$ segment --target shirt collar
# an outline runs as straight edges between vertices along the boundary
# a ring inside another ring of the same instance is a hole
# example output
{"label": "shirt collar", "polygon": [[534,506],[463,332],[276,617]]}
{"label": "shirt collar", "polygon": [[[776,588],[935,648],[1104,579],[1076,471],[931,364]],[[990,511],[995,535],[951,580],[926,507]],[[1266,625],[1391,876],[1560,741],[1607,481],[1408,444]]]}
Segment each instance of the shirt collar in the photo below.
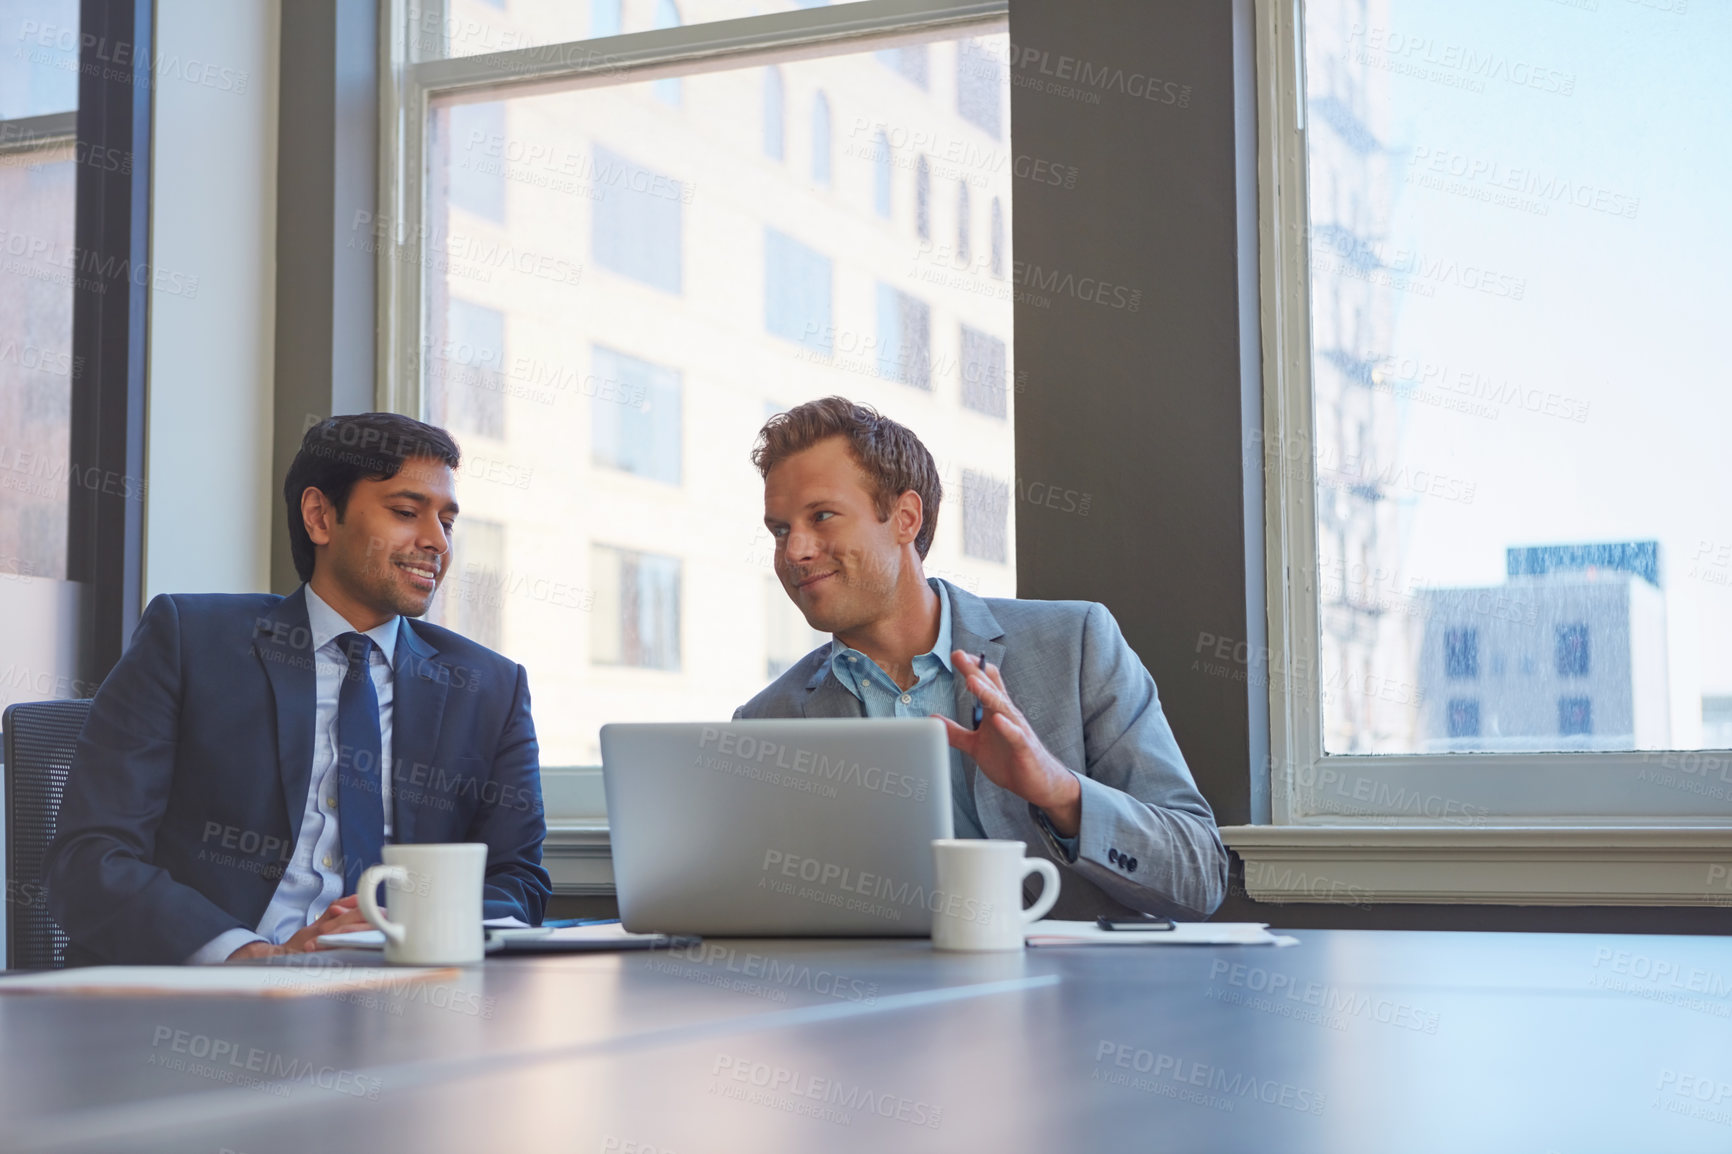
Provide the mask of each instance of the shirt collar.
{"label": "shirt collar", "polygon": [[[940,604],[940,616],[939,629],[933,646],[927,653],[917,656],[914,660],[923,664],[925,658],[936,658],[947,672],[954,674],[951,656],[952,640],[951,605],[944,583],[935,579],[929,579],[929,584],[937,594]],[[838,662],[846,662],[847,655],[857,653],[838,638],[833,637],[830,652],[832,668],[836,668]]]}
{"label": "shirt collar", "polygon": [[[309,627],[312,637],[312,648],[316,652],[342,634],[355,631],[354,626],[316,594],[309,583],[305,587]],[[387,665],[394,665],[394,650],[401,621],[400,615],[395,615],[366,633],[383,653]]]}

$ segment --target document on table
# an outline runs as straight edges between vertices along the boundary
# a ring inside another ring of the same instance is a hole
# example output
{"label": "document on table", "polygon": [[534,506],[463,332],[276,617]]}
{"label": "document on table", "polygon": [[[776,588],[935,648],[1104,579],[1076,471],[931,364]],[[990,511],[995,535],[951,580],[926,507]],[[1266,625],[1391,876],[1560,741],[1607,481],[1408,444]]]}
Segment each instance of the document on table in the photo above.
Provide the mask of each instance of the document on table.
{"label": "document on table", "polygon": [[337,966],[323,967],[230,965],[226,966],[94,966],[0,977],[0,994],[78,994],[134,996],[157,995],[199,995],[291,997],[398,986],[404,982],[455,978],[460,972],[452,967],[369,967]]}
{"label": "document on table", "polygon": [[1253,945],[1285,946],[1298,944],[1297,938],[1269,933],[1266,923],[1174,923],[1171,929],[1146,930],[1140,929],[1103,930],[1096,922],[1046,919],[1033,923],[1026,928],[1025,939],[1029,947],[1095,945],[1118,946]]}
{"label": "document on table", "polygon": [[[383,949],[385,943],[383,932],[375,929],[319,935],[318,944],[327,948],[344,948]],[[547,932],[538,927],[530,927],[515,915],[486,919],[482,923],[485,930],[504,931],[521,931],[528,936],[540,936]]]}

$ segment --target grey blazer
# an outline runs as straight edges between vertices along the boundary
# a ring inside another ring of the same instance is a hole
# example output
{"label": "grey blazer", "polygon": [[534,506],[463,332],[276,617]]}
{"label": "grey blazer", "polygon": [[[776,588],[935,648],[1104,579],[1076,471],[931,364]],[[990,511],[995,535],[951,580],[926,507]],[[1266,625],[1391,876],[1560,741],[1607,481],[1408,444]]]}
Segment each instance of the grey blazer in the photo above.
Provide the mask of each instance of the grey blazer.
{"label": "grey blazer", "polygon": [[[1058,865],[1062,878],[1060,900],[1049,917],[1077,919],[1142,911],[1195,919],[1212,914],[1226,895],[1227,857],[1210,809],[1193,781],[1157,698],[1155,684],[1105,606],[1093,602],[983,599],[944,581],[951,600],[953,645],[998,666],[1011,696],[1052,754],[1077,774],[1082,785],[1080,826],[1074,863],[1036,820],[1034,806],[988,780],[966,755],[963,759],[983,828],[990,838],[1020,840]],[[832,675],[828,643],[804,657],[735,713],[735,719],[863,717],[863,705]],[[975,698],[959,676],[956,687],[956,717],[970,717]]]}

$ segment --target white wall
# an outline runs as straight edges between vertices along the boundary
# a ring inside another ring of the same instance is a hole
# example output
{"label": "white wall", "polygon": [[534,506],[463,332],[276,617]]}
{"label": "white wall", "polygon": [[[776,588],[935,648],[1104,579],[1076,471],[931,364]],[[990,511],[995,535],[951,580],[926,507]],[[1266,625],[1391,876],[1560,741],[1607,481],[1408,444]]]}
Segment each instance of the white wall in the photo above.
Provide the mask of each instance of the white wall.
{"label": "white wall", "polygon": [[150,259],[154,274],[149,319],[144,590],[146,598],[162,592],[239,592],[268,590],[270,529],[280,512],[271,465],[271,433],[275,274],[278,0],[157,0],[155,22],[158,64],[154,97]]}

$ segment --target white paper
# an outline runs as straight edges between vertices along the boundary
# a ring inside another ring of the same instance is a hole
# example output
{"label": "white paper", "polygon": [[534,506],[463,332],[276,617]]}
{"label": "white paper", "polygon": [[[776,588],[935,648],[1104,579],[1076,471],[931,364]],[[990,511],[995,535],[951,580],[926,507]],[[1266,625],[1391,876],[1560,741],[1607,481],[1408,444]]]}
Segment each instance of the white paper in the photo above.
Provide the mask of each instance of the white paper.
{"label": "white paper", "polygon": [[[318,944],[328,948],[384,949],[385,940],[382,931],[374,929],[319,935]],[[485,929],[522,929],[538,934],[538,930],[516,917],[508,915],[500,917],[485,919],[482,924]]]}
{"label": "white paper", "polygon": [[541,940],[552,942],[625,942],[641,940],[659,940],[666,936],[658,933],[635,933],[626,931],[621,923],[616,921],[598,924],[564,927],[553,930],[547,937]]}
{"label": "white paper", "polygon": [[1269,933],[1266,923],[1176,923],[1171,930],[1103,930],[1094,921],[1068,921],[1049,919],[1035,922],[1026,928],[1025,939],[1029,946],[1092,945],[1133,946],[1234,945],[1277,945],[1296,944],[1296,939],[1282,937]]}
{"label": "white paper", "polygon": [[445,967],[371,967],[338,966],[324,967],[230,965],[226,966],[95,966],[0,977],[0,993],[83,993],[136,995],[165,994],[186,995],[295,996],[394,984],[423,977],[456,972]]}

